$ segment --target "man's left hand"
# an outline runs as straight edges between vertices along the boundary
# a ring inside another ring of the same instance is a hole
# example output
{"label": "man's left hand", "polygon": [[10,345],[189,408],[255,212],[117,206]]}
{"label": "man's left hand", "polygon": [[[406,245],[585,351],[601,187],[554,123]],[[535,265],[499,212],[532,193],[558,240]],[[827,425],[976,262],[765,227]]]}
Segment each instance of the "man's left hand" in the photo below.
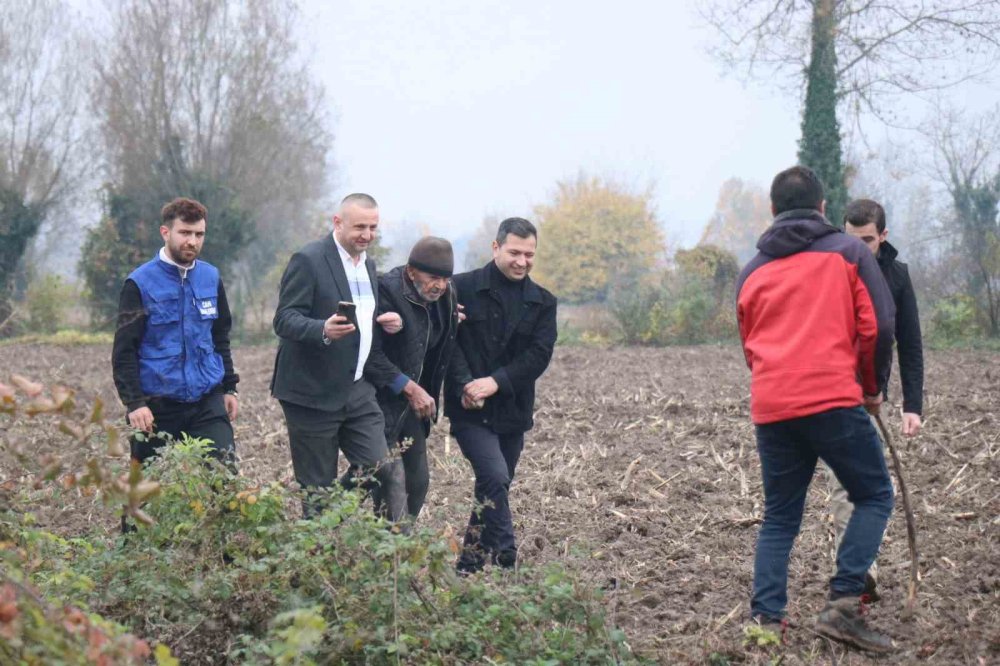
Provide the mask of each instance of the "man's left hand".
{"label": "man's left hand", "polygon": [[403,321],[400,314],[393,312],[387,312],[377,317],[375,321],[382,326],[383,331],[387,334],[392,335],[399,332],[403,327]]}
{"label": "man's left hand", "polygon": [[465,385],[463,393],[468,397],[470,402],[478,402],[490,397],[498,392],[499,387],[496,381],[491,377],[484,377],[472,381]]}
{"label": "man's left hand", "polygon": [[230,422],[235,422],[238,414],[238,397],[228,393],[223,395],[226,412]]}
{"label": "man's left hand", "polygon": [[902,432],[905,436],[910,437],[914,436],[920,432],[922,425],[920,414],[903,412],[902,417]]}
{"label": "man's left hand", "polygon": [[457,303],[457,316],[459,324],[463,322],[467,317],[464,311],[465,307],[461,303]]}

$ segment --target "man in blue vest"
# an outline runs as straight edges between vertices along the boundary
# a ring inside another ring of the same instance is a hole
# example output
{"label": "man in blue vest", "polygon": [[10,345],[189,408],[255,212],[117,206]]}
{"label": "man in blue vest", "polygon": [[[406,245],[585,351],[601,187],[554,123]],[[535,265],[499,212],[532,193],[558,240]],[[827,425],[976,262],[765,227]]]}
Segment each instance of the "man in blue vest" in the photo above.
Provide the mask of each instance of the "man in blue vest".
{"label": "man in blue vest", "polygon": [[183,434],[211,441],[212,455],[232,466],[235,452],[232,424],[238,413],[237,382],[230,349],[231,316],[219,270],[198,258],[204,242],[207,212],[202,203],[179,197],[162,208],[160,233],[164,243],[157,256],[130,273],[121,291],[112,360],[114,380],[120,397],[126,407],[128,424],[138,432],[130,441],[132,459],[142,464],[167,442],[158,435],[164,432],[179,440]]}

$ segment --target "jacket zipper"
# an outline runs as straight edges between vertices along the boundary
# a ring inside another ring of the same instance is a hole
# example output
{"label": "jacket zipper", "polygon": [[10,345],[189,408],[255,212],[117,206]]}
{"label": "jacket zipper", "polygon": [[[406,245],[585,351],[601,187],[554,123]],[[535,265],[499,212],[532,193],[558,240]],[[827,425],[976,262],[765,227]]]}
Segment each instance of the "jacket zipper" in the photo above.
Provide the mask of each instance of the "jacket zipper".
{"label": "jacket zipper", "polygon": [[186,398],[189,397],[189,384],[186,372],[186,361],[187,351],[186,336],[184,328],[185,320],[186,299],[184,285],[185,283],[186,271],[182,272],[178,269],[180,277],[180,289],[181,293],[180,302],[180,331],[182,346],[181,363],[182,375],[184,382],[184,394]]}
{"label": "jacket zipper", "polygon": [[416,380],[418,384],[422,375],[424,364],[424,360],[428,351],[429,340],[431,331],[431,324],[429,311],[427,307],[407,297],[406,298],[407,300],[416,305],[420,306],[424,312],[427,319],[426,335],[424,348],[424,352],[421,358],[420,369]]}

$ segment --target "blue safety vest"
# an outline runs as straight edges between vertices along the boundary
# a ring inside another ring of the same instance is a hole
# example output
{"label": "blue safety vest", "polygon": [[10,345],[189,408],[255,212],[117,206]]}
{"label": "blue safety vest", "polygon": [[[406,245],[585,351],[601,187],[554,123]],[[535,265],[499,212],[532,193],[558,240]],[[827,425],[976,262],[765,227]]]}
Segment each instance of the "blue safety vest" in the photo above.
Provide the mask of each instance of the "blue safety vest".
{"label": "blue safety vest", "polygon": [[128,275],[139,287],[146,316],[145,331],[138,351],[140,384],[145,396],[164,397],[183,402],[196,402],[221,383],[224,373],[222,358],[215,350],[212,337],[212,327],[218,316],[218,295],[219,273],[216,267],[198,260],[183,279],[179,268],[156,257]]}

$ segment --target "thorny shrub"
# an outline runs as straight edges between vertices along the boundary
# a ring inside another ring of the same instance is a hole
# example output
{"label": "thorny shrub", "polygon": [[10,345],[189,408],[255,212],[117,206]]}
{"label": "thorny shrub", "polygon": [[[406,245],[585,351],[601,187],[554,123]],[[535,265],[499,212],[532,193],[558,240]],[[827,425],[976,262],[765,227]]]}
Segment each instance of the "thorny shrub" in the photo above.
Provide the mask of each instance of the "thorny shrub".
{"label": "thorny shrub", "polygon": [[404,533],[361,508],[361,494],[332,489],[323,514],[311,521],[289,519],[288,514],[302,499],[300,491],[277,484],[261,487],[208,457],[204,441],[186,439],[171,445],[142,474],[138,468],[106,482],[124,503],[137,528],[111,541],[102,531],[67,540],[34,528],[30,514],[0,518],[11,551],[24,552],[33,565],[25,569],[26,581],[38,588],[40,597],[79,607],[90,618],[104,617],[170,647],[184,663],[294,664],[359,663],[452,664],[487,661],[526,664],[590,664],[635,663],[621,631],[607,627],[596,592],[580,584],[559,567],[481,574],[466,580],[455,575],[453,562],[460,545],[454,535],[425,529]]}

